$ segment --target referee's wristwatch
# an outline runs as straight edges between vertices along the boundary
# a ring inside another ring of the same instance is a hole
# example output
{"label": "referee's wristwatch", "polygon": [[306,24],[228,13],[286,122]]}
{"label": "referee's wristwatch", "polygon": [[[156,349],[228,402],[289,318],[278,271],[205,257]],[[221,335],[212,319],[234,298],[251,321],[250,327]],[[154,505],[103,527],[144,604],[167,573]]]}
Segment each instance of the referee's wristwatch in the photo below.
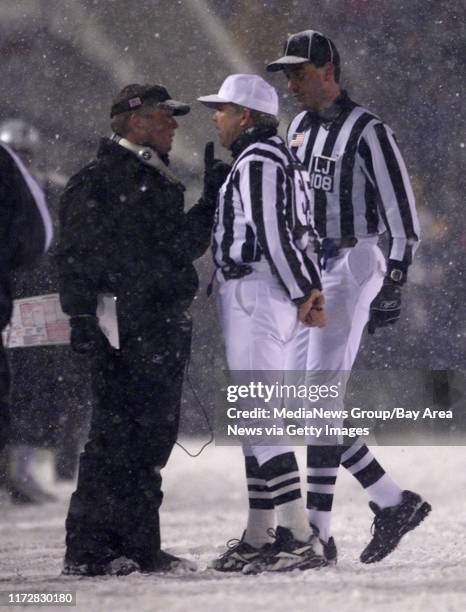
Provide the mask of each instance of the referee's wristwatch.
{"label": "referee's wristwatch", "polygon": [[398,285],[402,285],[406,282],[407,278],[407,266],[403,263],[405,262],[389,259],[387,264],[386,280],[390,281],[394,284]]}
{"label": "referee's wristwatch", "polygon": [[405,274],[402,270],[394,268],[390,271],[389,276],[389,278],[394,282],[398,284],[402,284],[405,279]]}

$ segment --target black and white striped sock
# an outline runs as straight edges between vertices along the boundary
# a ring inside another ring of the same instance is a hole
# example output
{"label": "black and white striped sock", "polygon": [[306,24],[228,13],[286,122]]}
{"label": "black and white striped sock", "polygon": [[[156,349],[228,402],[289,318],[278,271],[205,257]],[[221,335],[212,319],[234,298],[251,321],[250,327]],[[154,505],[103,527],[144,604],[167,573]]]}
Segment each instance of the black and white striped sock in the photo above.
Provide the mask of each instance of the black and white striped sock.
{"label": "black and white striped sock", "polygon": [[400,503],[402,499],[402,490],[398,486],[386,472],[376,459],[364,442],[359,439],[348,447],[344,447],[344,451],[341,456],[341,464],[357,479],[368,495],[371,501],[375,502],[380,508],[383,508],[396,505]]}
{"label": "black and white striped sock", "polygon": [[245,456],[245,464],[248,492],[248,499],[249,505],[247,526],[244,538],[246,542],[255,547],[259,548],[272,540],[267,530],[275,527],[275,515],[273,499],[271,494],[268,490],[266,480],[262,477],[260,468],[257,459],[253,456]]}
{"label": "black and white striped sock", "polygon": [[341,455],[343,450],[343,446],[307,446],[307,516],[310,523],[319,529],[319,537],[326,542],[327,542],[331,534],[330,529],[332,507],[337,477]]}
{"label": "black and white striped sock", "polygon": [[308,540],[312,534],[306,515],[301,493],[299,469],[295,456],[293,452],[285,452],[270,459],[261,466],[261,474],[266,481],[268,489],[272,496],[276,513],[277,525],[289,528],[296,539],[303,542]]}

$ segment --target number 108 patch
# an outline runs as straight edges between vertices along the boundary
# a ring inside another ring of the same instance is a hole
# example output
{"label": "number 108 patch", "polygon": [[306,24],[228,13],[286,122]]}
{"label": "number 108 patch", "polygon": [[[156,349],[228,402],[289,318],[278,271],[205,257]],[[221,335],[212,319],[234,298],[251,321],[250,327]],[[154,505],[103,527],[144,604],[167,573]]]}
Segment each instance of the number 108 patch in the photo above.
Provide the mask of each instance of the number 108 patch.
{"label": "number 108 patch", "polygon": [[316,190],[321,190],[332,193],[334,185],[334,178],[336,161],[332,158],[321,156],[315,156],[312,161],[311,172],[311,187]]}

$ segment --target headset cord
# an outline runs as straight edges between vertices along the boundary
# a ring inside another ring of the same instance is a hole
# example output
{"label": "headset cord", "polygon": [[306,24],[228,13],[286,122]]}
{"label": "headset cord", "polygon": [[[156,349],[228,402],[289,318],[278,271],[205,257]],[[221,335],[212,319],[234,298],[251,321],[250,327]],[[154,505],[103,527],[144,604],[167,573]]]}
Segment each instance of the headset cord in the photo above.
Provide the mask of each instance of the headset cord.
{"label": "headset cord", "polygon": [[190,362],[190,356],[187,361],[185,371],[187,380],[191,389],[193,396],[194,396],[201,411],[210,433],[209,440],[203,444],[199,451],[193,454],[187,449],[178,441],[176,443],[187,455],[193,458],[200,456],[204,449],[213,442],[214,438],[214,432],[208,415],[195,389],[190,376],[189,370]]}

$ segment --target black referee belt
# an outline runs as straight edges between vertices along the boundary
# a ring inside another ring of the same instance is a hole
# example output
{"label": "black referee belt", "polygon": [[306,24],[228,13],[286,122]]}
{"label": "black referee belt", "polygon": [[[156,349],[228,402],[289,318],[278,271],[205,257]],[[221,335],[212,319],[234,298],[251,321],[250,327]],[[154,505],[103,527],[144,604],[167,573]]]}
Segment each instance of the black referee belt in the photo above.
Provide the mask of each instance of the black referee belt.
{"label": "black referee belt", "polygon": [[328,248],[328,249],[332,248],[336,249],[351,248],[357,244],[358,240],[355,236],[348,236],[347,237],[335,238],[325,238],[320,241],[320,247],[325,249]]}
{"label": "black referee belt", "polygon": [[230,265],[222,267],[221,271],[226,281],[227,280],[240,279],[252,273],[253,271],[253,267],[249,265],[245,264],[237,264],[233,265]]}
{"label": "black referee belt", "polygon": [[334,238],[323,238],[317,245],[316,251],[318,255],[319,265],[322,271],[326,269],[327,261],[332,258],[338,256],[341,249],[354,247],[358,241],[357,237],[351,236],[332,239]]}

